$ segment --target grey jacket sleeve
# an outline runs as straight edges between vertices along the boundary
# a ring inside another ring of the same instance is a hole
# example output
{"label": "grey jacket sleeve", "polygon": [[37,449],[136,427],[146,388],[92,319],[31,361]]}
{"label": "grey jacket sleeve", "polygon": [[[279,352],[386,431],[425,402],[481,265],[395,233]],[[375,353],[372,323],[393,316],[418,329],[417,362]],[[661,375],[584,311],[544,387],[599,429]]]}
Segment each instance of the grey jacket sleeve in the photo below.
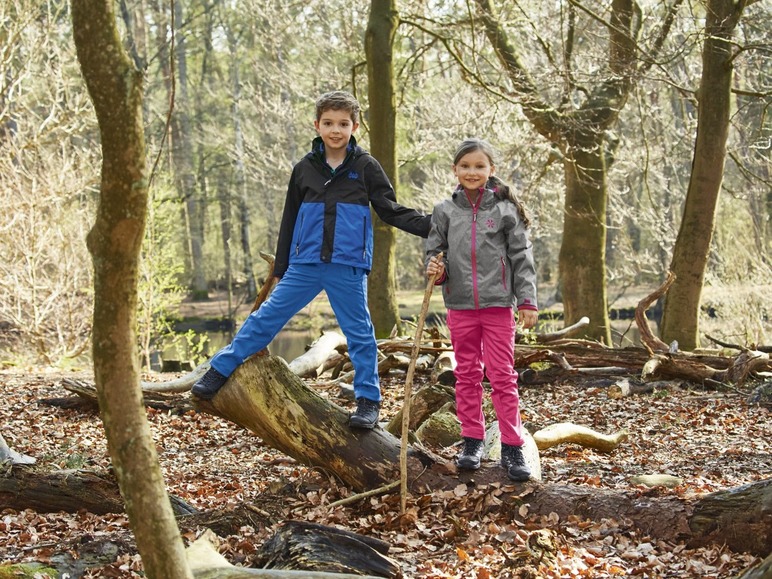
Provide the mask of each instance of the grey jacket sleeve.
{"label": "grey jacket sleeve", "polygon": [[448,225],[448,217],[446,213],[442,211],[439,204],[436,204],[431,215],[431,226],[425,246],[426,248],[424,270],[428,264],[430,258],[441,252],[444,254],[446,263],[445,276],[443,280],[447,279]]}
{"label": "grey jacket sleeve", "polygon": [[507,213],[507,253],[512,269],[512,286],[514,290],[517,308],[537,310],[537,279],[532,246],[528,231],[518,213],[516,207],[512,204],[512,211]]}

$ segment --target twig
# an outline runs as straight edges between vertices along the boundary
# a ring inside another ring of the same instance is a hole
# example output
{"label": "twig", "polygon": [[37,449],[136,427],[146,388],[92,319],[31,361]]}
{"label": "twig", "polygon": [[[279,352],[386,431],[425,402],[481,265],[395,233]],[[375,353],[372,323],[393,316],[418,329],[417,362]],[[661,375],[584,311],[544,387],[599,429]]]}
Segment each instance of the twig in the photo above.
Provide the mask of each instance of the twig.
{"label": "twig", "polygon": [[[403,407],[400,458],[400,475],[401,489],[400,496],[401,514],[405,514],[407,498],[407,454],[412,387],[413,377],[415,370],[425,318],[428,311],[431,295],[437,277],[434,273],[427,282],[421,309],[416,325],[416,332],[406,377]],[[441,260],[443,255],[441,251],[436,257]]]}
{"label": "twig", "polygon": [[361,493],[344,498],[329,504],[328,507],[334,507],[341,506],[352,503],[364,498],[388,492],[400,484],[400,481],[394,481],[383,486]]}
{"label": "twig", "polygon": [[640,300],[635,310],[635,320],[640,332],[642,343],[648,348],[651,353],[656,352],[668,352],[670,347],[654,335],[648,323],[645,313],[649,306],[666,293],[676,278],[674,272],[668,271],[667,277],[665,281],[657,290]]}

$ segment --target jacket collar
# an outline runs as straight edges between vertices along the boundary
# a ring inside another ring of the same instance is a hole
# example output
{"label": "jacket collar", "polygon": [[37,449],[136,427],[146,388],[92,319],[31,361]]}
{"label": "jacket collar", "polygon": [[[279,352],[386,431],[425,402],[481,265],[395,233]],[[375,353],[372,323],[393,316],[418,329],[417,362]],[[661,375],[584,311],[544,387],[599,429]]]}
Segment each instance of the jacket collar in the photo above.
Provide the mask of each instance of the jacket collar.
{"label": "jacket collar", "polygon": [[[479,190],[482,198],[478,206],[479,209],[487,209],[495,205],[497,201],[497,197],[492,189],[486,187]],[[454,191],[452,195],[452,198],[457,205],[471,209],[472,205],[462,186],[459,184]]]}
{"label": "jacket collar", "polygon": [[[318,136],[312,140],[311,154],[321,162],[325,162],[324,147],[324,143],[321,137]],[[354,135],[351,135],[347,148],[347,159],[353,153],[357,153],[363,150],[358,145]]]}

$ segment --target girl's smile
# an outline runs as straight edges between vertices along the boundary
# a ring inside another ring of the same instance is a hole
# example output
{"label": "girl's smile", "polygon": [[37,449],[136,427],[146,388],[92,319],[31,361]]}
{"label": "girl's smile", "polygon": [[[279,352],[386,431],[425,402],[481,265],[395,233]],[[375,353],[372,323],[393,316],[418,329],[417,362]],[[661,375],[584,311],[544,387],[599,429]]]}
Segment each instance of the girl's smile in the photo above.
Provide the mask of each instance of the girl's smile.
{"label": "girl's smile", "polygon": [[488,180],[494,173],[495,168],[486,154],[480,150],[476,150],[469,153],[460,158],[458,162],[453,167],[453,171],[461,186],[468,192],[476,192],[485,185]]}

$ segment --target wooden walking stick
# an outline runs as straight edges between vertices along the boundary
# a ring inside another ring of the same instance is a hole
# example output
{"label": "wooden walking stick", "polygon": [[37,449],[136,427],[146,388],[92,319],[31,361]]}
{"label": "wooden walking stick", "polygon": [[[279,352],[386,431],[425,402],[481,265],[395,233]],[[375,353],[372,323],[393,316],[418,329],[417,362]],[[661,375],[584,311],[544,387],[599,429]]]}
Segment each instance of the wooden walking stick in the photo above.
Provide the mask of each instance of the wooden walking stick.
{"label": "wooden walking stick", "polygon": [[[422,336],[424,322],[427,314],[432,292],[437,277],[436,273],[428,279],[425,290],[423,300],[416,327],[416,332],[406,377],[403,407],[400,454],[401,514],[405,514],[407,497],[407,454],[411,399],[412,395],[412,384]],[[442,251],[436,256],[440,261],[443,256]]]}
{"label": "wooden walking stick", "polygon": [[261,288],[251,309],[250,313],[255,312],[267,298],[274,286],[276,281],[274,274],[275,257],[273,255],[260,251],[260,257],[262,258],[269,264],[269,270],[266,279]]}

